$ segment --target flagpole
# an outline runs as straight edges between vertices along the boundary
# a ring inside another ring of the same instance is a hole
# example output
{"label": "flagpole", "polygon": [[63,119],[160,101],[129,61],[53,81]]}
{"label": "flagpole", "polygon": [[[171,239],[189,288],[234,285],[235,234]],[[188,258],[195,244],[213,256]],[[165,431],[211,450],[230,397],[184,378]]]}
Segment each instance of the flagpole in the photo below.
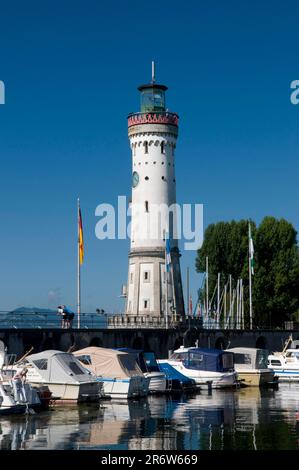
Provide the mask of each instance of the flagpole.
{"label": "flagpole", "polygon": [[254,329],[253,328],[252,319],[252,274],[251,261],[251,257],[249,254],[249,299],[250,317],[250,330]]}
{"label": "flagpole", "polygon": [[248,261],[249,267],[248,265],[249,271],[249,305],[250,313],[249,311],[250,321],[250,330],[254,329],[253,328],[252,316],[252,259],[253,253],[252,255],[251,240],[251,227],[249,222],[249,254]]}
{"label": "flagpole", "polygon": [[177,307],[176,302],[175,289],[174,278],[174,274],[173,265],[171,265],[171,273],[172,279],[171,277],[172,285],[172,294],[173,298],[172,301],[174,312],[174,317],[175,323],[177,320]]}
{"label": "flagpole", "polygon": [[77,204],[77,215],[78,235],[78,239],[77,246],[78,244],[77,255],[77,305],[78,325],[78,329],[80,328],[80,324],[81,304],[81,291],[80,260],[80,201],[78,197]]}
{"label": "flagpole", "polygon": [[189,300],[190,296],[189,283],[189,267],[187,267],[186,274],[186,282],[187,298],[187,315],[189,319],[190,313],[190,304]]}
{"label": "flagpole", "polygon": [[209,315],[209,280],[208,263],[208,257],[206,257],[206,316],[207,314],[208,326],[210,322]]}
{"label": "flagpole", "polygon": [[164,236],[165,240],[165,297],[166,295],[165,302],[165,324],[167,330],[168,328],[168,279],[167,260],[167,245],[166,247],[167,241],[166,236],[166,231],[164,232],[165,234]]}

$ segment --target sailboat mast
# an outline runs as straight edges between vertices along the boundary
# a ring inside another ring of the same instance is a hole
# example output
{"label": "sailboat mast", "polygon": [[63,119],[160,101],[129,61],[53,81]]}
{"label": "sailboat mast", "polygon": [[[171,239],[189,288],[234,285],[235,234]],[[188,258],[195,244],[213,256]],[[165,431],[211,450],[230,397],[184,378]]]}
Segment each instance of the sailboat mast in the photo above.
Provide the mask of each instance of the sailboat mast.
{"label": "sailboat mast", "polygon": [[208,263],[208,257],[206,257],[206,312],[208,321],[209,323],[209,280]]}
{"label": "sailboat mast", "polygon": [[80,324],[81,306],[81,282],[80,261],[80,201],[78,197],[77,204],[77,223],[78,227],[77,256],[77,307],[78,325],[78,329],[80,328]]}

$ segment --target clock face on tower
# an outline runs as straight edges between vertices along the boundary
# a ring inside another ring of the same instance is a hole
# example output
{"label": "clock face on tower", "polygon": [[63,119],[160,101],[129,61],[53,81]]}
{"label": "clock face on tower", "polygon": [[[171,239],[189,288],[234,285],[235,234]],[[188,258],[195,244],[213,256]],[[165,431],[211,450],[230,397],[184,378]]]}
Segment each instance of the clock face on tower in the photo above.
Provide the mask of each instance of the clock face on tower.
{"label": "clock face on tower", "polygon": [[135,171],[134,170],[132,177],[132,185],[134,189],[138,184],[139,182],[139,174]]}

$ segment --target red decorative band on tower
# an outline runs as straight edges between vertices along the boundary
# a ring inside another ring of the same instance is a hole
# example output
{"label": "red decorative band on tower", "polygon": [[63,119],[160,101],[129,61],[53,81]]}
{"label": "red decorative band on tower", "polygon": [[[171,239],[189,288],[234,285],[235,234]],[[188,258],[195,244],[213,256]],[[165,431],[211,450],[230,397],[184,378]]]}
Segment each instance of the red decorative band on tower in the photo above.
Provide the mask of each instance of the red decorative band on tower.
{"label": "red decorative band on tower", "polygon": [[150,112],[146,113],[136,113],[129,115],[128,120],[128,127],[130,128],[131,126],[145,124],[165,124],[172,125],[177,127],[179,118],[177,114],[165,112],[161,113],[155,112]]}

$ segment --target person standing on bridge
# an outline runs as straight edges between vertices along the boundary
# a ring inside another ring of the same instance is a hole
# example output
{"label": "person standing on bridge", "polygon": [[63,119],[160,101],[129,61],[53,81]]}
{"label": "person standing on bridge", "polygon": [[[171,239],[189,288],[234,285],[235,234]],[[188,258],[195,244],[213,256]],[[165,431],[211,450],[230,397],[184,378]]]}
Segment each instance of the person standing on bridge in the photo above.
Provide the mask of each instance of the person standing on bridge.
{"label": "person standing on bridge", "polygon": [[61,328],[63,329],[67,328],[67,312],[65,310],[66,306],[64,305],[62,305],[57,307],[58,311],[58,313],[61,317],[62,318],[61,323]]}
{"label": "person standing on bridge", "polygon": [[63,309],[63,310],[65,317],[65,328],[69,329],[70,328],[72,327],[72,323],[74,318],[74,313],[71,309],[67,308],[64,304]]}

